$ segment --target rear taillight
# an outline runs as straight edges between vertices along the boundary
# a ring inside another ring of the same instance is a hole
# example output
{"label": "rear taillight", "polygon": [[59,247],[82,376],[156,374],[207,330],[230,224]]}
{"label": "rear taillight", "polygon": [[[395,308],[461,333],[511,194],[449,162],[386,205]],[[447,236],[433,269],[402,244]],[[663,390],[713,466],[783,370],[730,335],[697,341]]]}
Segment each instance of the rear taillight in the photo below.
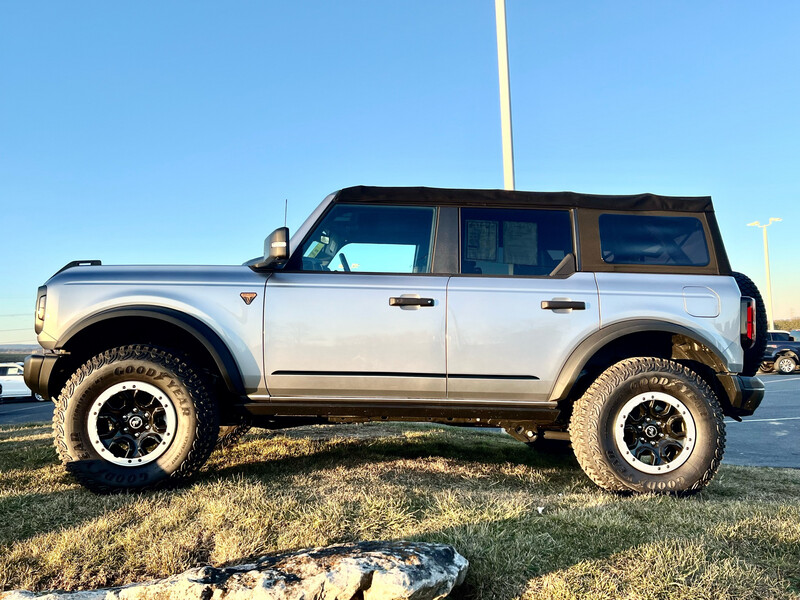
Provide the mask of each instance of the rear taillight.
{"label": "rear taillight", "polygon": [[755,300],[750,297],[743,296],[741,299],[740,324],[741,343],[743,348],[748,349],[754,345],[757,333],[756,326],[756,307]]}

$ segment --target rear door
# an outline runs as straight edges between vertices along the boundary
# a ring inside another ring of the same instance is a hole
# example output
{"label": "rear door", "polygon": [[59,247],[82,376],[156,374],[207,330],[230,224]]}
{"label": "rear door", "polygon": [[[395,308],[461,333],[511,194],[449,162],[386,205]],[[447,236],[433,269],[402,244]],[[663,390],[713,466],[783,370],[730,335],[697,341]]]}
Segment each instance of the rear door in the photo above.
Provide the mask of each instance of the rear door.
{"label": "rear door", "polygon": [[443,399],[446,394],[445,333],[447,276],[430,275],[437,212],[436,207],[336,204],[323,217],[292,258],[287,270],[277,272],[267,281],[265,307],[265,370],[268,390],[272,397],[296,397],[347,399],[413,398],[418,399]]}
{"label": "rear door", "polygon": [[448,333],[448,399],[546,401],[562,366],[576,346],[599,327],[599,308],[597,287],[593,273],[574,272],[573,220],[569,210],[483,208],[464,208],[460,209],[460,274],[451,278],[448,287],[447,329]]}

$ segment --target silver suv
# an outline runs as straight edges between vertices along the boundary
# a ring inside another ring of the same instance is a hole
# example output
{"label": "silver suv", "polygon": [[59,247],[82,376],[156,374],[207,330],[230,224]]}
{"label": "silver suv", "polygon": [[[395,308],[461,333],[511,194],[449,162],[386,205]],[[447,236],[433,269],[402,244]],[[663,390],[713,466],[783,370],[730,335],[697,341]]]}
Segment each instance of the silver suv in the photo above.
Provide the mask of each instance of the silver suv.
{"label": "silver suv", "polygon": [[33,391],[55,400],[55,443],[62,461],[82,484],[98,492],[151,488],[187,478],[204,463],[215,446],[232,443],[250,426],[281,428],[312,423],[414,420],[465,426],[500,427],[531,446],[549,438],[569,439],[586,474],[605,490],[691,494],[709,484],[720,464],[725,444],[724,414],[736,418],[754,413],[765,388],[754,376],[763,353],[766,318],[758,291],[749,279],[731,271],[709,198],[679,198],[650,195],[620,196],[451,189],[351,187],[329,195],[290,239],[287,228],[278,229],[266,239],[264,255],[241,266],[102,266],[99,261],[76,261],[63,268],[38,290],[35,328],[44,353],[27,358],[24,378]]}

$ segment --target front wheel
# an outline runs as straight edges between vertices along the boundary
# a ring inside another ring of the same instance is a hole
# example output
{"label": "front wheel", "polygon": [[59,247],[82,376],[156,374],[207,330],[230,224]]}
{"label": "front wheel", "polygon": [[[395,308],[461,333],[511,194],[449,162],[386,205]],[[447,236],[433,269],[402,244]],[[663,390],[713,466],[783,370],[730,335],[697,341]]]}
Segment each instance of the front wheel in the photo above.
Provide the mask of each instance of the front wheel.
{"label": "front wheel", "polygon": [[136,345],[111,349],[92,358],[73,374],[59,396],[53,418],[56,448],[63,463],[81,484],[95,492],[110,492],[151,489],[188,478],[204,464],[214,447],[218,433],[216,406],[208,391],[209,387],[185,357],[154,347]]}
{"label": "front wheel", "polygon": [[725,429],[721,407],[712,389],[697,373],[674,361],[657,358],[632,358],[616,363],[603,372],[582,397],[576,402],[570,424],[571,439],[578,462],[593,481],[607,490],[682,494],[695,493],[709,484],[719,467],[725,447]]}
{"label": "front wheel", "polygon": [[789,356],[780,356],[775,363],[777,372],[781,374],[791,374],[795,371],[797,364],[793,357]]}

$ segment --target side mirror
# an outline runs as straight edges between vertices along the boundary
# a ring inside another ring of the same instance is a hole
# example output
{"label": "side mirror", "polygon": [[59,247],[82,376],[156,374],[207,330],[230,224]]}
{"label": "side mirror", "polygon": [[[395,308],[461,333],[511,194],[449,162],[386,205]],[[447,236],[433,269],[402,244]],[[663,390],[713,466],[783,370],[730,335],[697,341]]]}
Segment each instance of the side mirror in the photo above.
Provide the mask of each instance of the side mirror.
{"label": "side mirror", "polygon": [[247,264],[254,270],[263,270],[280,266],[288,260],[289,256],[289,229],[286,227],[281,227],[272,232],[265,240],[264,245],[264,255],[262,259]]}

